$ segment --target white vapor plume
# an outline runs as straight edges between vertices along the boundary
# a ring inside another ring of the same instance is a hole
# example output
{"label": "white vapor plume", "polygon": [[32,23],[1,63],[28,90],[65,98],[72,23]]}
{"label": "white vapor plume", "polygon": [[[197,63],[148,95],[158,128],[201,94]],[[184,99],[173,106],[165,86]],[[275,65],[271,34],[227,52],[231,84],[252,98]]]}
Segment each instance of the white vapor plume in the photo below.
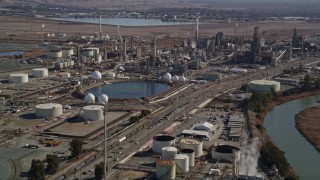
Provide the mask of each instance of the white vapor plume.
{"label": "white vapor plume", "polygon": [[258,146],[259,138],[254,138],[242,146],[240,155],[239,172],[240,174],[245,175],[255,176],[259,174],[257,170],[260,153],[258,150]]}

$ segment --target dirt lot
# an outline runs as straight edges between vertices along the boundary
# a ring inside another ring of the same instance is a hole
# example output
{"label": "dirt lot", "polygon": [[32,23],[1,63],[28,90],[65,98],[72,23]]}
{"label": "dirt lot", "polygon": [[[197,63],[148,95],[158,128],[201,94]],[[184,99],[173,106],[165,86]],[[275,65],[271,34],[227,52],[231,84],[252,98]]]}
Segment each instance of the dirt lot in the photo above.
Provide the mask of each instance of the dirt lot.
{"label": "dirt lot", "polygon": [[320,106],[316,107],[307,108],[296,115],[296,125],[299,131],[307,138],[309,142],[315,146],[318,151],[320,151]]}
{"label": "dirt lot", "polygon": [[[99,27],[98,25],[56,21],[32,18],[8,17],[1,16],[0,19],[1,24],[0,35],[0,40],[12,41],[19,40],[33,40],[37,39],[40,43],[41,37],[41,24],[47,24],[43,30],[44,33],[57,33],[59,28],[60,33],[65,33],[68,35],[93,34],[98,31]],[[291,38],[293,32],[293,28],[297,28],[299,34],[302,34],[306,35],[318,33],[320,32],[320,23],[292,22],[248,22],[242,23],[237,27],[237,33],[243,35],[243,32],[247,38],[251,38],[253,33],[254,26],[259,26],[260,28],[261,36],[266,39],[274,39],[279,40],[287,38]],[[143,35],[143,36],[155,34],[172,34],[181,37],[193,37],[194,33],[195,25],[190,24],[188,25],[178,25],[153,27],[121,27],[121,33],[123,36],[136,35]],[[212,36],[221,31],[226,35],[234,35],[234,23],[215,23],[213,24],[200,24],[199,29],[200,36]],[[103,32],[110,35],[117,35],[117,27],[113,26],[103,25],[102,28]]]}

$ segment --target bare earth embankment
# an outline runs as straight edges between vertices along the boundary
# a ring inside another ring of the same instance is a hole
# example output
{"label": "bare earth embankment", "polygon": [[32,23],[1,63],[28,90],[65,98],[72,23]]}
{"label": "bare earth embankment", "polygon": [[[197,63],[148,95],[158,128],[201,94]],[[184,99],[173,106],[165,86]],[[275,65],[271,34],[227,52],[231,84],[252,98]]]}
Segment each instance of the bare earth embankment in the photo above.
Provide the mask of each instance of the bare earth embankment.
{"label": "bare earth embankment", "polygon": [[308,108],[300,112],[296,115],[296,126],[297,128],[311,144],[315,146],[318,151],[320,151],[320,106],[316,107],[314,107]]}

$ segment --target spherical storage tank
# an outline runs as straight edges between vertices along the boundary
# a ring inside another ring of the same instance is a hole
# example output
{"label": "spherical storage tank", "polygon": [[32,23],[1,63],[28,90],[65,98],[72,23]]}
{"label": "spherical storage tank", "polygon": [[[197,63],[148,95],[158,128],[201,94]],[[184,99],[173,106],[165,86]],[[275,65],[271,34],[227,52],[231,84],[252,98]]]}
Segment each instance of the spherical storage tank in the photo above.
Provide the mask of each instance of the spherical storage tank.
{"label": "spherical storage tank", "polygon": [[48,56],[52,58],[61,58],[62,56],[62,51],[58,50],[51,50],[50,52],[49,50]]}
{"label": "spherical storage tank", "polygon": [[13,83],[27,83],[28,81],[28,74],[10,74],[9,76],[9,80]]}
{"label": "spherical storage tank", "polygon": [[92,121],[97,120],[103,120],[104,118],[104,116],[103,111],[104,107],[100,105],[89,105],[91,106],[87,106],[83,107],[83,118],[86,120]]}
{"label": "spherical storage tank", "polygon": [[63,111],[63,108],[61,104],[52,103],[49,103],[45,104],[40,104],[36,106],[36,116],[42,118],[54,118],[59,116],[62,115]]}
{"label": "spherical storage tank", "polygon": [[185,154],[177,154],[174,158],[174,160],[176,164],[176,172],[179,173],[187,173],[189,170],[189,156]]}
{"label": "spherical storage tank", "polygon": [[173,147],[164,147],[162,148],[162,152],[161,159],[164,160],[172,160],[177,153],[177,148]]}
{"label": "spherical storage tank", "polygon": [[153,138],[153,150],[156,154],[157,153],[161,154],[162,152],[162,148],[165,147],[174,146],[175,142],[175,138],[173,136],[163,135],[158,135]]}
{"label": "spherical storage tank", "polygon": [[33,77],[38,78],[43,78],[48,77],[48,69],[46,68],[35,68],[37,69],[32,69],[32,73]]}
{"label": "spherical storage tank", "polygon": [[253,80],[255,81],[250,81],[249,87],[249,91],[250,90],[254,92],[270,92],[273,88],[275,92],[280,91],[280,82],[267,80]]}
{"label": "spherical storage tank", "polygon": [[236,146],[224,145],[220,145],[215,147],[212,149],[212,158],[217,160],[219,159],[230,162],[234,162],[233,161],[235,157],[237,161],[238,160],[240,159],[240,153],[239,148],[235,147]]}
{"label": "spherical storage tank", "polygon": [[176,165],[174,161],[170,160],[157,160],[156,165],[156,176],[157,180],[174,180],[176,177]]}
{"label": "spherical storage tank", "polygon": [[176,82],[179,81],[179,77],[177,76],[173,76],[172,79],[172,81]]}
{"label": "spherical storage tank", "polygon": [[193,139],[181,139],[179,143],[179,147],[182,149],[190,149],[194,150],[195,156],[196,157],[198,157],[202,155],[203,153],[203,143],[200,141]]}
{"label": "spherical storage tank", "polygon": [[188,156],[189,158],[189,167],[193,167],[195,163],[195,155],[194,150],[190,149],[181,149],[181,154],[184,154]]}
{"label": "spherical storage tank", "polygon": [[94,103],[95,101],[95,97],[92,93],[89,93],[85,96],[84,100],[85,102],[90,103]]}
{"label": "spherical storage tank", "polygon": [[170,81],[172,77],[170,73],[166,73],[164,74],[164,78],[166,81]]}
{"label": "spherical storage tank", "polygon": [[100,72],[98,71],[94,71],[90,76],[91,78],[97,80],[102,78],[102,76]]}

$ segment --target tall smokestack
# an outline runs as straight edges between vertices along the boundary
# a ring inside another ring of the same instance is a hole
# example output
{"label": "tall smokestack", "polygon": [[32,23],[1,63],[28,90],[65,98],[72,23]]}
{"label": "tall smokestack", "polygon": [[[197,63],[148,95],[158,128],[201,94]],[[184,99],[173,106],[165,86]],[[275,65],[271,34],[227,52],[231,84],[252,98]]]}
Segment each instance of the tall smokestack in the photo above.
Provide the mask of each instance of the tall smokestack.
{"label": "tall smokestack", "polygon": [[198,37],[199,25],[199,21],[198,23],[199,19],[197,16],[196,20],[196,24],[195,35],[195,40],[197,43]]}
{"label": "tall smokestack", "polygon": [[124,52],[123,53],[124,57],[124,61],[127,61],[127,50],[126,39],[123,40],[124,44]]}
{"label": "tall smokestack", "polygon": [[101,22],[101,14],[99,17],[99,32],[100,40],[102,35]]}
{"label": "tall smokestack", "polygon": [[154,65],[156,61],[157,52],[156,45],[156,37],[154,34],[153,47],[153,60],[152,65]]}

